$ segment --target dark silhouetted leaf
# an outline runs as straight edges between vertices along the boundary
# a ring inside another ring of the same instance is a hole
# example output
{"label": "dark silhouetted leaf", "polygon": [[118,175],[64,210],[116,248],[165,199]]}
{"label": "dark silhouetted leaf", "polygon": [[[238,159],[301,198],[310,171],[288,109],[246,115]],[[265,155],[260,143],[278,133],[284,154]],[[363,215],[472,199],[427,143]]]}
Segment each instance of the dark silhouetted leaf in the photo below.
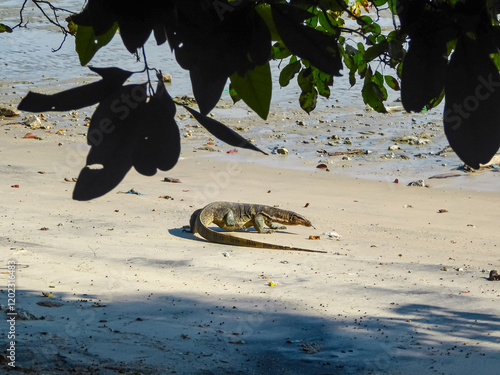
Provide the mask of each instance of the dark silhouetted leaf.
{"label": "dark silhouetted leaf", "polygon": [[56,111],[65,111],[82,108],[93,105],[101,101],[122,85],[133,73],[117,68],[94,68],[90,67],[91,70],[103,77],[103,79],[99,81],[51,95],[39,94],[40,93],[29,92],[26,97],[22,100],[18,106],[19,110],[35,112]]}
{"label": "dark silhouetted leaf", "polygon": [[258,114],[261,118],[266,119],[268,115],[269,111],[272,93],[272,81],[269,63],[259,66],[257,66],[243,77],[236,73],[231,76],[231,83],[233,87],[244,102]]}
{"label": "dark silhouetted leaf", "polygon": [[271,34],[266,24],[256,11],[252,10],[249,14],[249,21],[251,28],[249,31],[252,34],[247,47],[248,52],[247,54],[250,61],[256,65],[262,65],[269,61],[271,53]]}
{"label": "dark silhouetted leaf", "polygon": [[488,163],[500,147],[500,75],[489,55],[488,50],[484,50],[474,41],[465,36],[457,42],[456,48],[451,57],[446,76],[445,90],[446,94],[444,116],[444,129],[451,146],[460,158],[468,165],[474,168],[479,168],[480,164]]}
{"label": "dark silhouetted leaf", "polygon": [[133,165],[138,172],[144,175],[151,176],[155,174],[158,170],[167,171],[174,167],[178,160],[180,154],[181,148],[179,129],[174,119],[176,108],[162,81],[159,81],[156,93],[145,105],[145,117],[141,120],[141,124],[138,128],[137,143],[133,156]]}
{"label": "dark silhouetted leaf", "polygon": [[338,12],[346,10],[348,5],[349,0],[320,0],[319,3],[322,7],[331,10],[335,12]]}
{"label": "dark silhouetted leaf", "polygon": [[209,70],[202,67],[199,69],[194,69],[190,71],[190,76],[194,95],[198,104],[201,114],[206,115],[215,107],[221,96],[227,81],[227,77],[220,78],[213,76]]}
{"label": "dark silhouetted leaf", "polygon": [[409,50],[404,58],[402,70],[401,97],[403,105],[406,111],[410,112],[412,111],[419,112],[433,100],[439,96],[443,90],[447,64],[447,50],[446,43],[435,40],[431,41],[422,39],[421,37],[415,37],[410,42]]}
{"label": "dark silhouetted leaf", "polygon": [[239,147],[261,152],[266,155],[266,153],[255,146],[240,135],[225,125],[218,121],[203,115],[196,111],[184,105],[182,106],[193,115],[194,118],[212,134],[219,139],[234,147]]}
{"label": "dark silhouetted leaf", "polygon": [[[423,15],[426,4],[427,3],[423,1],[405,0],[392,0],[393,3],[396,2],[396,6],[397,14],[399,18],[401,23],[401,27],[403,32],[412,36],[418,33],[416,31],[420,26],[421,20],[425,18]],[[390,7],[392,9],[394,5]]]}
{"label": "dark silhouetted leaf", "polygon": [[153,17],[145,12],[141,12],[141,14],[133,15],[135,14],[118,14],[117,19],[120,31],[120,35],[125,46],[130,53],[135,53],[137,49],[142,47],[149,37],[155,25]]}
{"label": "dark silhouetted leaf", "polygon": [[153,30],[155,39],[157,43],[157,45],[161,45],[167,41],[167,37],[165,27],[162,25],[158,25],[160,26],[156,26]]}
{"label": "dark silhouetted leaf", "polygon": [[326,73],[336,76],[340,76],[340,71],[342,68],[342,64],[340,52],[338,48],[337,40],[335,36],[328,35],[322,32],[294,21],[295,17],[296,8],[290,5],[284,5],[272,4],[272,11],[273,19],[280,36],[284,43],[292,53],[300,57],[308,60],[316,67]]}
{"label": "dark silhouetted leaf", "polygon": [[107,33],[113,26],[116,20],[116,16],[110,7],[109,1],[107,2],[100,0],[89,0],[87,5],[81,13],[71,16],[72,21],[79,26],[92,26],[95,35],[99,36]]}
{"label": "dark silhouetted leaf", "polygon": [[[177,15],[176,8],[181,5],[177,2],[161,0],[133,1],[125,2],[118,0],[99,0],[109,9],[115,14],[119,27],[121,36],[123,43],[129,52],[134,53],[144,45],[153,30],[157,44],[163,44],[167,39],[167,35],[173,39],[178,32]],[[193,5],[182,2],[188,7],[192,7],[193,13],[197,13]]]}

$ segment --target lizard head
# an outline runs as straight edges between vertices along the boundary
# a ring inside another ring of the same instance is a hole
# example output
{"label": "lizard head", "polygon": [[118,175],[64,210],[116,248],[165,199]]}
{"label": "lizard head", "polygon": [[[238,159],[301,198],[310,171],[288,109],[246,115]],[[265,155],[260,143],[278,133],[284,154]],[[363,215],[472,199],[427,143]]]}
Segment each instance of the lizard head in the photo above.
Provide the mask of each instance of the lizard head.
{"label": "lizard head", "polygon": [[289,220],[287,223],[289,225],[302,225],[308,227],[313,227],[312,223],[307,219],[303,216],[295,213],[291,214]]}

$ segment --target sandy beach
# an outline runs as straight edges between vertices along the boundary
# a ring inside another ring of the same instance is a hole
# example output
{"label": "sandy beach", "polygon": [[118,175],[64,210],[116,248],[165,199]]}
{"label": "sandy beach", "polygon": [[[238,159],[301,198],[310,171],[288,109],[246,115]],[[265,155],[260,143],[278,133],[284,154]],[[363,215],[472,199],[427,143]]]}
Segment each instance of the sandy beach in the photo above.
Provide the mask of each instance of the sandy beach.
{"label": "sandy beach", "polygon": [[[0,120],[0,334],[1,340],[0,373],[48,375],[56,374],[307,375],[494,375],[500,372],[500,281],[488,281],[490,270],[500,270],[500,166],[468,173],[443,136],[442,106],[421,114],[403,114],[398,92],[389,92],[386,115],[367,110],[361,97],[362,80],[351,90],[346,69],[335,81],[330,99],[319,98],[316,110],[309,116],[298,107],[299,88],[294,81],[285,89],[278,88],[278,73],[286,62],[272,61],[273,97],[269,119],[261,120],[241,102],[233,106],[226,89],[213,115],[270,154],[237,150],[213,138],[180,108],[176,118],[182,137],[182,156],[175,168],[146,178],[132,170],[115,190],[89,203],[73,201],[72,191],[87,154],[86,132],[94,107],[68,113],[36,114],[41,122],[36,130],[23,124],[28,113]],[[26,9],[24,21],[29,23],[1,40],[0,105],[17,105],[30,89],[50,94],[100,79],[79,64],[71,38],[63,45],[60,30],[46,23],[39,11]],[[290,227],[272,234],[238,233],[234,235],[277,244],[326,251],[326,254],[268,250],[214,244],[184,230],[193,211],[217,200],[271,205],[301,213],[316,227]],[[166,87],[172,96],[193,95],[188,74],[177,65],[167,45],[157,46],[152,38],[146,45],[149,66],[173,75],[172,84]],[[137,73],[144,68],[117,37],[91,60],[95,67],[117,66]],[[2,23],[16,25],[19,21],[19,1],[4,1]],[[135,74],[129,83],[145,82],[145,74]],[[78,11],[81,1],[67,1],[64,5]],[[427,187],[407,185],[423,179]],[[165,177],[180,179],[180,183],[164,182]],[[390,17],[385,19],[386,31],[393,23]],[[278,148],[287,150],[287,155],[276,154]],[[37,138],[23,138],[31,132]]]}
{"label": "sandy beach", "polygon": [[[297,163],[297,159],[274,155],[266,156],[243,150],[227,154],[232,148],[219,143],[220,154],[196,149],[210,137],[199,129],[183,140],[181,159],[173,170],[145,178],[132,170],[114,191],[89,203],[72,201],[73,180],[86,160],[85,126],[72,126],[34,131],[42,140],[22,138],[30,130],[16,120],[2,120],[0,131],[1,280],[0,305],[8,313],[8,260],[15,261],[16,352],[14,374],[64,374],[68,372],[86,374],[466,374],[495,374],[500,366],[500,325],[499,306],[500,284],[487,280],[490,270],[500,268],[498,217],[500,206],[498,180],[500,173],[495,170],[428,180],[429,188],[407,186],[411,178],[395,169],[383,177],[360,178],[338,172],[343,168],[329,165],[330,172],[316,168],[315,162],[305,162],[298,168],[288,168],[286,163]],[[315,228],[293,227],[266,236],[250,232],[237,234],[266,242],[328,251],[323,254],[241,248],[210,243],[183,230],[194,210],[216,200],[269,204],[301,213],[313,222]],[[1,331],[3,345],[7,346],[8,323]],[[181,183],[163,182],[165,176],[180,179]],[[9,358],[2,358],[2,369],[8,369]],[[341,238],[328,237],[327,232],[337,232]],[[132,188],[141,195],[124,193]]]}

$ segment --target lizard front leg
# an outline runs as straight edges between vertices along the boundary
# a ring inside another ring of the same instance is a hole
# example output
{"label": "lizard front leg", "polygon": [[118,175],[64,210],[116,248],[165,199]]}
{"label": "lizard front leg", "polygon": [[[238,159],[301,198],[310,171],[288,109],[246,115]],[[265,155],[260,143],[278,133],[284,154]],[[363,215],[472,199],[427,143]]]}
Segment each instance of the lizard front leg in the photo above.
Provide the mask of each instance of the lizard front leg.
{"label": "lizard front leg", "polygon": [[[276,229],[284,229],[281,227],[277,227],[279,226],[274,225],[270,219],[260,213],[254,216],[253,221],[253,225],[256,230],[260,233],[273,233],[275,228]],[[266,229],[264,228],[264,224],[266,224],[270,229]]]}
{"label": "lizard front leg", "polygon": [[272,222],[269,218],[265,218],[265,224],[270,228],[274,230],[283,230],[288,228],[285,226],[276,224]]}
{"label": "lizard front leg", "polygon": [[260,215],[262,215],[265,223],[270,229],[275,230],[282,230],[286,229],[286,226],[275,224],[271,219],[266,213],[261,212]]}

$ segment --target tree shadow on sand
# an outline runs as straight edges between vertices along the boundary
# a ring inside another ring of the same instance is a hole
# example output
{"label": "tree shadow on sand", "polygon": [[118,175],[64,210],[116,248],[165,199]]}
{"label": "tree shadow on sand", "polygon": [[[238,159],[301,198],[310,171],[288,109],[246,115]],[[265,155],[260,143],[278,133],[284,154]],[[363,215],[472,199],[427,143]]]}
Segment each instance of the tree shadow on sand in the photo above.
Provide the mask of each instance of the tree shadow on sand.
{"label": "tree shadow on sand", "polygon": [[[464,374],[498,367],[500,360],[497,355],[499,342],[496,332],[500,331],[500,318],[494,314],[461,312],[454,309],[422,304],[406,304],[397,306],[386,316],[362,316],[358,319],[323,314],[319,316],[287,309],[271,300],[251,296],[230,298],[226,295],[204,297],[202,301],[194,296],[157,293],[131,293],[127,295],[97,294],[70,295],[57,293],[53,298],[44,298],[39,292],[31,290],[17,290],[16,298],[18,313],[16,324],[16,368],[10,373],[29,374],[61,374],[71,372],[82,374],[315,374],[417,374],[438,372]],[[472,347],[459,344],[465,339],[472,339],[478,343]],[[49,300],[55,303],[53,308],[39,305]],[[1,368],[8,369],[7,359],[3,358]],[[1,290],[2,300],[7,301],[6,291]]]}

